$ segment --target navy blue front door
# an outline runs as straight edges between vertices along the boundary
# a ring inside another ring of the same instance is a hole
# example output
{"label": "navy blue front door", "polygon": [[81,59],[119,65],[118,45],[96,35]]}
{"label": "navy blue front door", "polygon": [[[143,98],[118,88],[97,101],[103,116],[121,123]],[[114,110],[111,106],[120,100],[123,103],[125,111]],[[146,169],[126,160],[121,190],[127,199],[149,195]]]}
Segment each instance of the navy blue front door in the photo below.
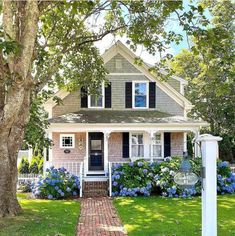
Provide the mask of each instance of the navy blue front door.
{"label": "navy blue front door", "polygon": [[103,140],[104,140],[103,133],[99,132],[91,132],[93,133],[89,133],[89,170],[104,170],[104,166],[103,149],[103,145],[104,147]]}

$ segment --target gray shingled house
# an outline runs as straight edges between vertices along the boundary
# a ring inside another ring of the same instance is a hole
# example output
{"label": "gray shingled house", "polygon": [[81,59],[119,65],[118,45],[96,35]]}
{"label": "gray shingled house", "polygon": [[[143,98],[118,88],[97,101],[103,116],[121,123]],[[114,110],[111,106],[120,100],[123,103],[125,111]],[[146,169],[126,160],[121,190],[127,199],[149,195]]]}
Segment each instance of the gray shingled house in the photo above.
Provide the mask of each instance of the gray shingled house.
{"label": "gray shingled house", "polygon": [[184,79],[173,76],[165,83],[151,73],[147,64],[138,65],[134,64],[135,54],[120,42],[118,42],[105,52],[103,58],[105,65],[109,72],[107,78],[110,83],[106,88],[103,84],[100,89],[101,95],[88,95],[80,96],[81,91],[71,93],[66,91],[57,91],[56,96],[60,97],[63,101],[63,105],[58,105],[51,99],[46,102],[44,106],[49,115],[50,126],[47,131],[48,135],[53,141],[53,145],[48,154],[45,166],[65,167],[71,172],[75,174],[82,174],[85,180],[93,179],[98,181],[107,179],[107,174],[111,163],[126,162],[144,158],[151,161],[158,160],[164,160],[165,157],[174,156],[182,156],[183,151],[187,150],[186,139],[187,132],[194,132],[195,136],[198,135],[200,127],[205,126],[206,122],[187,118],[187,114],[192,107],[191,103],[184,97],[184,88],[187,83]]}

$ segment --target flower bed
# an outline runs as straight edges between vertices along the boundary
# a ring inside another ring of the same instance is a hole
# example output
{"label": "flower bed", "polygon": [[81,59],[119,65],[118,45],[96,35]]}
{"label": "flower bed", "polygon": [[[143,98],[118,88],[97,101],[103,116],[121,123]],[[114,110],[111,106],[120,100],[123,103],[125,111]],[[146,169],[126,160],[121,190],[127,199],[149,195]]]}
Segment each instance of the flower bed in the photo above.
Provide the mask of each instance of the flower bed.
{"label": "flower bed", "polygon": [[47,169],[45,175],[40,177],[39,176],[39,180],[35,185],[33,189],[33,194],[38,198],[58,199],[69,198],[67,197],[77,196],[79,192],[80,186],[80,182],[78,177],[70,174],[66,169],[62,167],[57,169],[53,167]]}
{"label": "flower bed", "polygon": [[[190,197],[201,194],[201,184],[200,179],[194,188],[183,189],[176,185],[174,181],[174,176],[179,170],[180,165],[182,158],[173,158],[173,159],[160,163],[155,162],[151,163],[141,160],[133,162],[121,164],[116,164],[112,169],[112,196],[136,196],[140,195],[149,196],[154,193],[167,197],[180,197],[185,198]],[[227,193],[231,193],[235,192],[235,175],[231,171],[227,162],[218,162],[218,193],[221,194]],[[190,160],[193,172],[200,176],[201,162],[200,158]]]}

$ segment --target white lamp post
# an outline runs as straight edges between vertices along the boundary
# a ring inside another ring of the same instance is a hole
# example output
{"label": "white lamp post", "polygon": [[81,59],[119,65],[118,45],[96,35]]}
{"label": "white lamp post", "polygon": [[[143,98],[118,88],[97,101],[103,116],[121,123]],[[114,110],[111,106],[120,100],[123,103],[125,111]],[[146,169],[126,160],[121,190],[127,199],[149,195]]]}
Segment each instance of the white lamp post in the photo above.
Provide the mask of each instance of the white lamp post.
{"label": "white lamp post", "polygon": [[[216,137],[209,134],[204,134],[199,136],[196,140],[196,142],[201,142],[202,156],[202,217],[202,236],[217,236],[217,168],[218,146],[218,141],[221,141],[223,139],[220,137]],[[184,156],[180,168],[180,172],[175,175],[174,180],[178,185],[184,188],[190,187],[194,186],[197,182],[198,178],[191,170],[191,166],[187,157],[187,153],[184,152]]]}

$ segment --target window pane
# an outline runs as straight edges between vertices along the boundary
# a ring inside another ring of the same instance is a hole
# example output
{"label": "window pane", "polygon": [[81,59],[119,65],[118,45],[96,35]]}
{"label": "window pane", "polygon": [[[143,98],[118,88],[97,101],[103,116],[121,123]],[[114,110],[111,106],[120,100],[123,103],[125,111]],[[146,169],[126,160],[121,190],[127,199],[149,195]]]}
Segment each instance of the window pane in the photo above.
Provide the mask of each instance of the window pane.
{"label": "window pane", "polygon": [[146,83],[135,83],[135,95],[143,95],[141,96],[146,95]]}
{"label": "window pane", "polygon": [[142,145],[132,145],[132,157],[144,157],[144,146]]}
{"label": "window pane", "polygon": [[159,145],[153,145],[153,156],[156,157],[161,157],[161,146]]}
{"label": "window pane", "polygon": [[154,135],[153,144],[157,144],[161,145],[161,134],[156,134],[155,137]]}
{"label": "window pane", "polygon": [[97,150],[102,150],[102,141],[100,140],[91,140],[91,150],[94,150],[92,151]]}
{"label": "window pane", "polygon": [[146,96],[137,96],[136,94],[135,99],[135,107],[146,107]]}
{"label": "window pane", "polygon": [[72,147],[73,145],[73,141],[72,137],[62,137],[62,146],[65,147]]}
{"label": "window pane", "polygon": [[132,137],[132,144],[143,144],[143,134],[133,134]]}
{"label": "window pane", "polygon": [[147,88],[147,84],[145,83],[135,83],[135,107],[147,107],[147,101],[146,96]]}
{"label": "window pane", "polygon": [[132,144],[138,144],[138,136],[136,135],[132,135]]}
{"label": "window pane", "polygon": [[98,89],[98,93],[101,95],[91,95],[90,98],[90,106],[93,107],[102,107],[103,100],[102,91],[102,86]]}

